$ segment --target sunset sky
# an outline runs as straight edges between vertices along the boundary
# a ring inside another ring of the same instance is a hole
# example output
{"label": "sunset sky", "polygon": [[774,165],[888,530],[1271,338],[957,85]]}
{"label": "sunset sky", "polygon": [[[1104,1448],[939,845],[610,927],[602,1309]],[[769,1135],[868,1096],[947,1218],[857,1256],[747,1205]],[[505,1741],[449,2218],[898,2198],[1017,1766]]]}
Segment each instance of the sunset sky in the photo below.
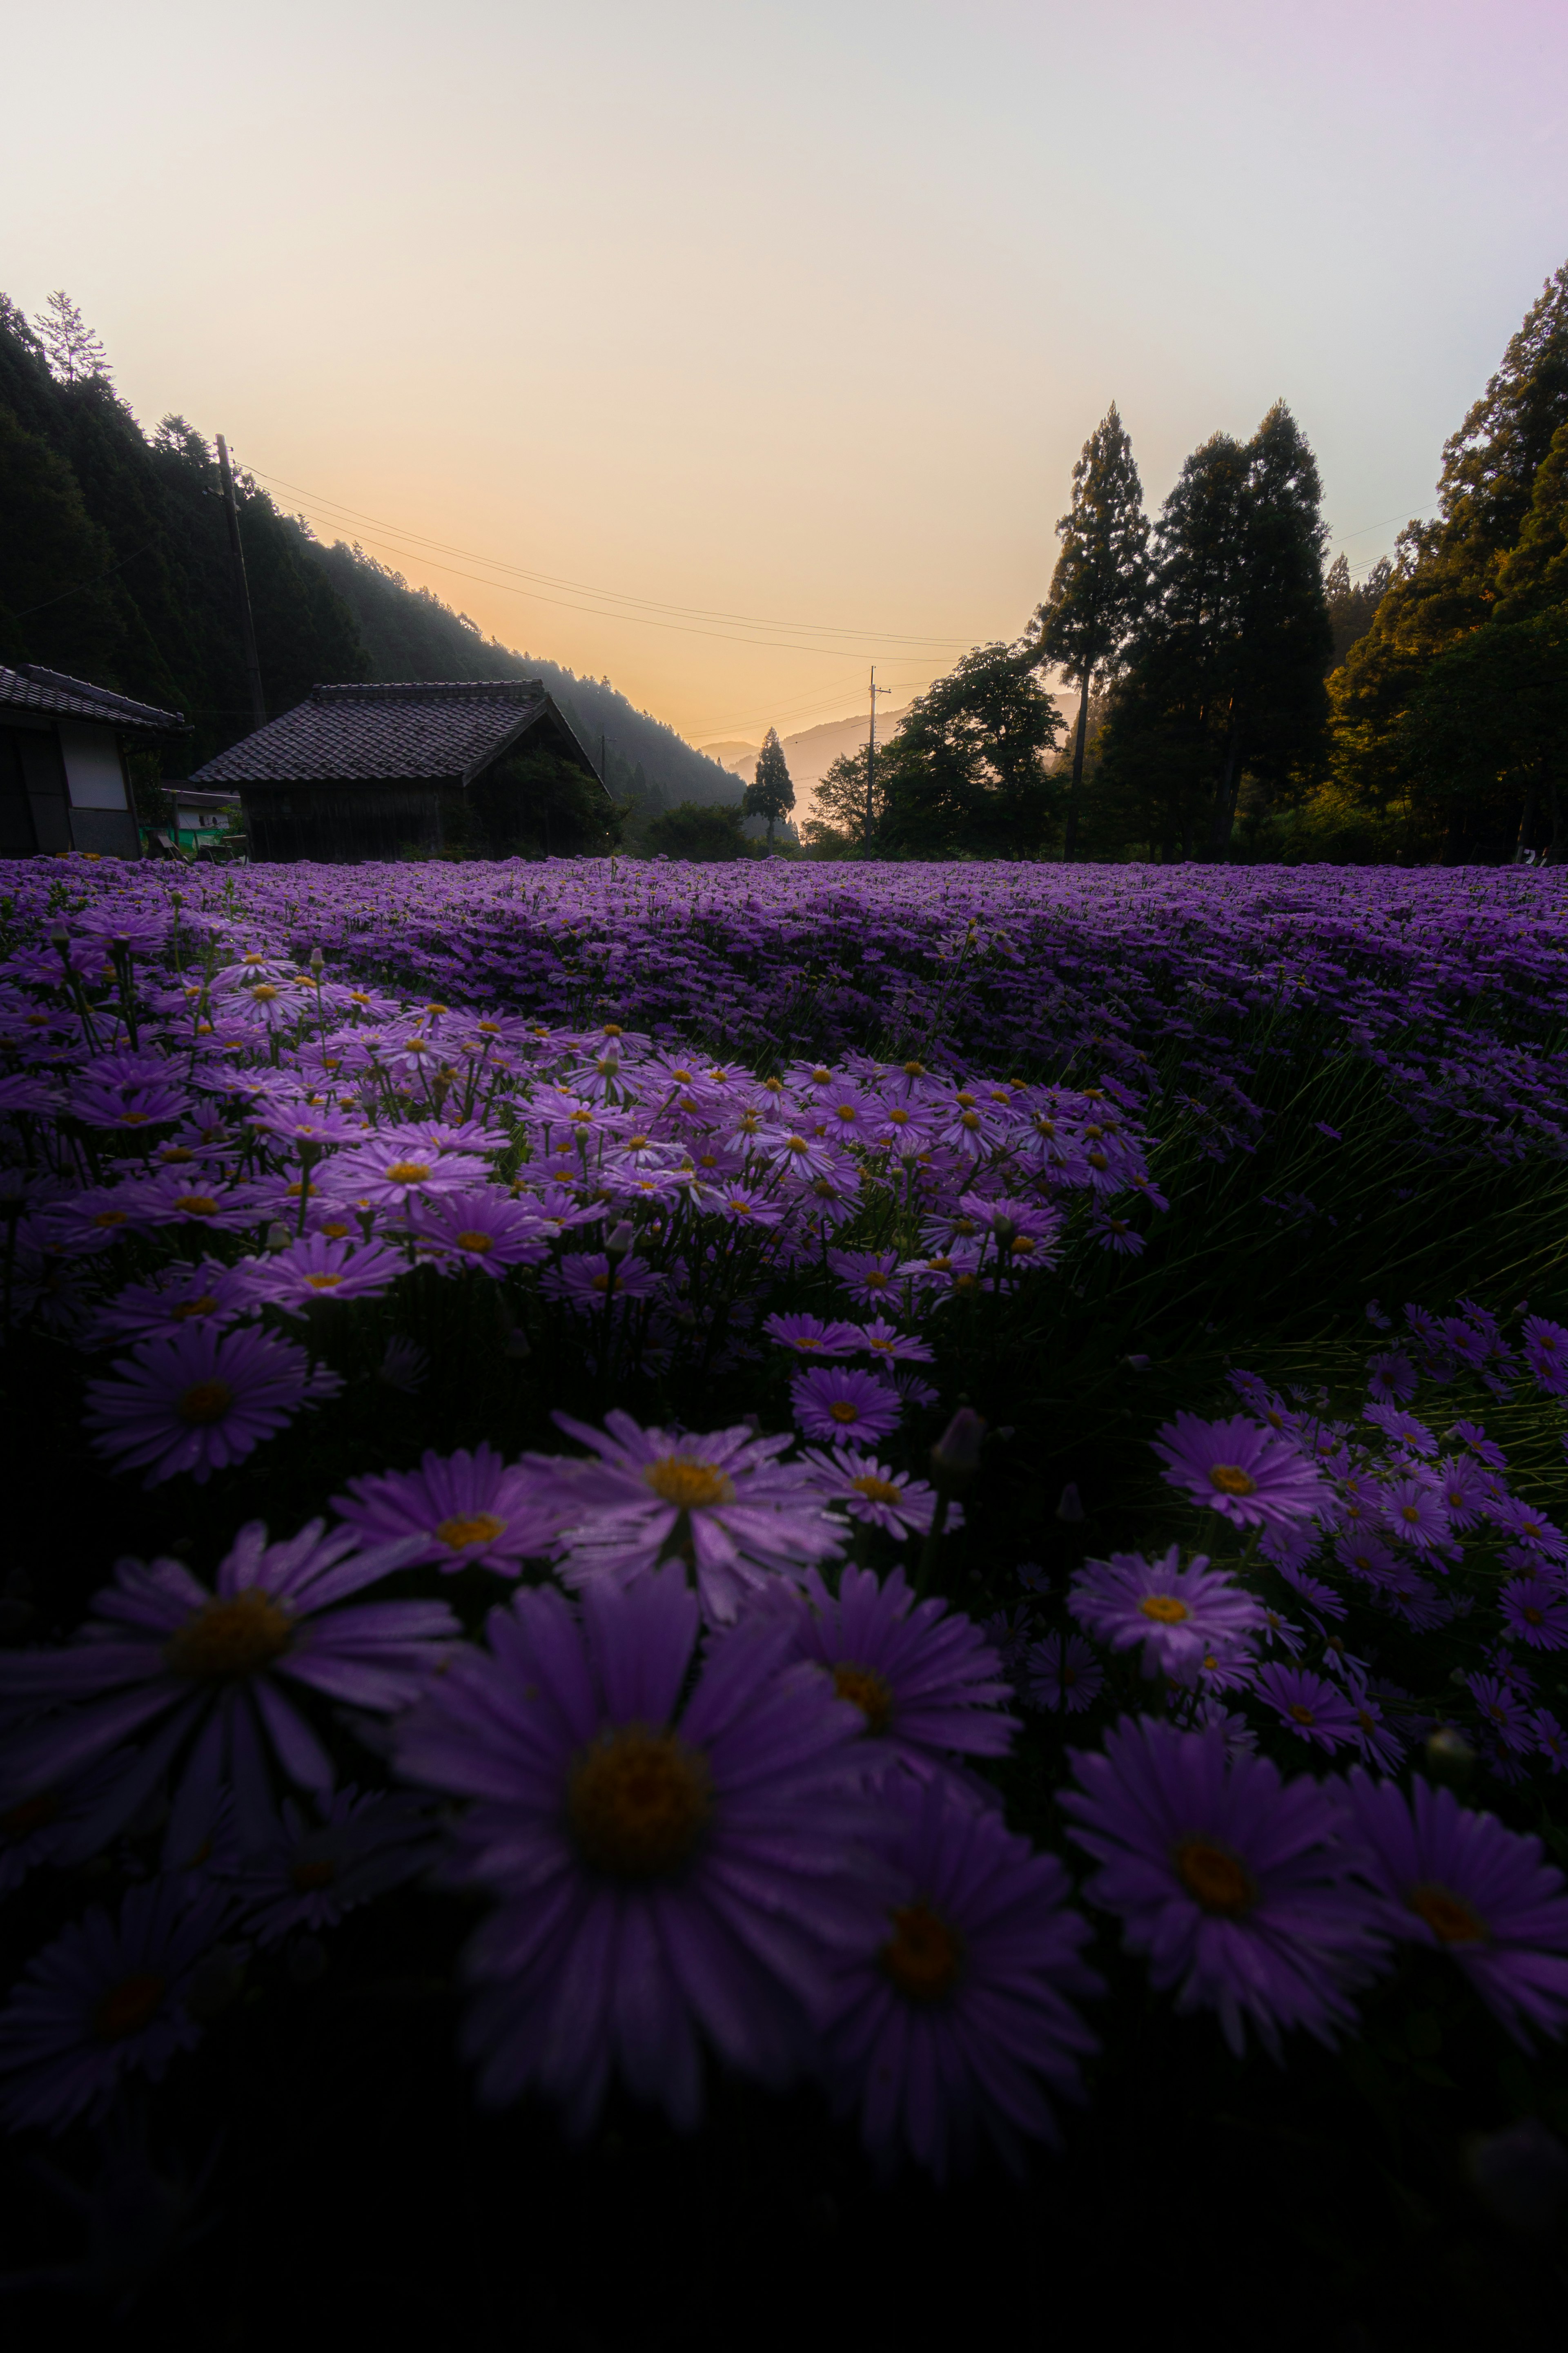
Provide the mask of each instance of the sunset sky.
{"label": "sunset sky", "polygon": [[858,708],[871,659],[900,703],[974,641],[1017,635],[1047,587],[1073,457],[1113,396],[1130,429],[1152,508],[1193,446],[1218,427],[1245,435],[1282,394],[1319,453],[1331,531],[1359,570],[1431,499],[1441,448],[1568,243],[1568,9],[1558,0],[1091,0],[1091,5],[790,0],[534,6],[528,0],[173,5],[74,5],[5,13],[6,134],[0,143],[0,285],[30,313],[63,285],[108,343],[120,387],[147,427],[171,409],[230,444],[282,502],[432,587],[505,641],[611,680],[695,742],[795,729]]}

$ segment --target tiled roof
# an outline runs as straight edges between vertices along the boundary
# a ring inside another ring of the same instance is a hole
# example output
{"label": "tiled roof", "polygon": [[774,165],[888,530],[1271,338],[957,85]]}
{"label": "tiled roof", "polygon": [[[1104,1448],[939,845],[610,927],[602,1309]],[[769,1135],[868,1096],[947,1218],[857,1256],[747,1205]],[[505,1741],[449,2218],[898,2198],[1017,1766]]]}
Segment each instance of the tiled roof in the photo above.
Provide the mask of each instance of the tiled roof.
{"label": "tiled roof", "polygon": [[213,786],[317,781],[468,780],[529,728],[547,718],[590,771],[594,767],[542,685],[535,681],[315,686],[305,702],[206,763],[190,781]]}
{"label": "tiled roof", "polygon": [[8,708],[26,710],[42,715],[95,720],[128,731],[166,732],[185,727],[183,714],[148,706],[81,681],[28,663],[14,670],[0,665],[0,712]]}

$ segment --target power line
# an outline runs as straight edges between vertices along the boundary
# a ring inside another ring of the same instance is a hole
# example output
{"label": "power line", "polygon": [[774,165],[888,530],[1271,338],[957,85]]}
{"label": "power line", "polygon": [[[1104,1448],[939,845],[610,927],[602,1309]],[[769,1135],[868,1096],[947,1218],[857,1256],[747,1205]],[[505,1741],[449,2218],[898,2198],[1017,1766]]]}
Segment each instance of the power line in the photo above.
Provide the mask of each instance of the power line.
{"label": "power line", "polygon": [[[552,575],[436,540],[405,527],[368,514],[253,467],[247,470],[261,480],[273,483],[311,501],[328,517],[336,515],[393,533],[423,551],[430,549],[552,588],[606,599],[612,604],[643,607],[647,612],[683,616],[687,619],[728,622],[740,627],[788,629],[878,643],[946,649],[965,640],[742,615],[719,609],[689,607],[615,591]],[[479,585],[501,586],[500,582],[480,581]],[[609,617],[637,617],[629,614]]]}

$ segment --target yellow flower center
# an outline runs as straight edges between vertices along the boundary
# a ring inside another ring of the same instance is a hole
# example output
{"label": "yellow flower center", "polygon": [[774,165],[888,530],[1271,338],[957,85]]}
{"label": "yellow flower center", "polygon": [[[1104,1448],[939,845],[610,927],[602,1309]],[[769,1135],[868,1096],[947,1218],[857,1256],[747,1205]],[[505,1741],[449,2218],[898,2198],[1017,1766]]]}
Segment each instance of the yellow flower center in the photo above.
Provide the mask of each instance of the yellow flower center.
{"label": "yellow flower center", "polygon": [[1471,1945],[1488,1942],[1489,1933],[1485,1923],[1466,1900],[1436,1883],[1427,1883],[1414,1886],[1405,1894],[1408,1907],[1426,1922],[1441,1942],[1447,1945]]}
{"label": "yellow flower center", "polygon": [[1191,1614],[1187,1605],[1173,1594],[1151,1594],[1144,1597],[1139,1605],[1142,1615],[1161,1624],[1173,1625],[1186,1621]]}
{"label": "yellow flower center", "polygon": [[287,1650],[292,1639],[293,1620],[271,1597],[253,1588],[234,1596],[208,1601],[173,1634],[165,1649],[165,1662],[173,1672],[200,1679],[223,1680],[248,1675],[268,1665]]}
{"label": "yellow flower center", "polygon": [[121,1113],[121,1124],[142,1124],[148,1119],[148,1114],[140,1110],[126,1110]]}
{"label": "yellow flower center", "polygon": [[692,1458],[671,1454],[644,1467],[643,1481],[661,1501],[686,1511],[733,1503],[736,1496],[735,1485],[724,1471]]}
{"label": "yellow flower center", "polygon": [[184,1214],[196,1217],[208,1217],[216,1213],[218,1204],[214,1197],[199,1194],[191,1194],[177,1198],[174,1204],[175,1208]]}
{"label": "yellow flower center", "polygon": [[217,1306],[217,1298],[209,1294],[204,1294],[195,1299],[176,1304],[171,1311],[173,1319],[178,1321],[185,1321],[203,1317],[215,1312]]}
{"label": "yellow flower center", "polygon": [[897,1909],[892,1915],[893,1935],[878,1956],[884,1973],[908,2000],[922,2004],[935,2003],[950,1993],[961,1973],[963,1946],[957,1931],[926,1905],[918,1903]]}
{"label": "yellow flower center", "polygon": [[429,1164],[412,1160],[398,1160],[390,1165],[384,1172],[388,1181],[403,1184],[424,1182],[431,1174]]}
{"label": "yellow flower center", "polygon": [[353,1229],[346,1221],[335,1220],[322,1224],[321,1230],[324,1238],[335,1240],[347,1239]]}
{"label": "yellow flower center", "polygon": [[1223,1848],[1203,1839],[1187,1839],[1177,1847],[1174,1859],[1180,1880],[1204,1910],[1215,1915],[1234,1918],[1242,1915],[1257,1899],[1257,1883],[1244,1863]]}
{"label": "yellow flower center", "polygon": [[127,1213],[119,1209],[105,1208],[94,1213],[90,1222],[100,1229],[110,1229],[125,1223]]}
{"label": "yellow flower center", "polygon": [[507,1525],[506,1520],[491,1513],[481,1513],[465,1516],[453,1516],[437,1525],[435,1535],[453,1551],[460,1551],[471,1546],[491,1543],[503,1533]]}
{"label": "yellow flower center", "polygon": [[319,1292],[331,1290],[340,1285],[344,1278],[341,1271],[309,1273],[305,1278],[306,1286]]}
{"label": "yellow flower center", "polygon": [[852,1703],[861,1710],[872,1733],[879,1735],[887,1732],[893,1707],[893,1694],[890,1686],[880,1674],[850,1662],[839,1662],[833,1670],[837,1696]]}
{"label": "yellow flower center", "polygon": [[1211,1483],[1219,1493],[1242,1498],[1256,1493],[1256,1482],[1247,1472],[1238,1466],[1226,1463],[1216,1463],[1210,1467],[1209,1475]]}
{"label": "yellow flower center", "polygon": [[684,1863],[694,1850],[712,1811],[711,1784],[705,1759],[670,1733],[634,1724],[601,1735],[575,1766],[567,1787],[567,1824],[581,1853],[591,1866],[612,1875],[641,1880],[668,1874]]}
{"label": "yellow flower center", "polygon": [[836,1107],[836,1116],[841,1121],[847,1124],[855,1122],[858,1115],[856,1106],[849,1103],[841,1103]]}
{"label": "yellow flower center", "polygon": [[226,1382],[215,1379],[193,1384],[179,1398],[177,1411],[184,1421],[195,1426],[210,1426],[222,1419],[234,1402],[233,1391]]}
{"label": "yellow flower center", "polygon": [[131,1975],[102,1996],[92,2010],[93,2031],[101,2042],[115,2042],[142,2031],[151,2022],[162,2004],[167,1989],[167,1979],[153,1971]]}
{"label": "yellow flower center", "polygon": [[253,1000],[258,1002],[269,1002],[277,998],[280,992],[276,987],[268,983],[258,983],[252,990]]}
{"label": "yellow flower center", "polygon": [[26,1801],[0,1815],[0,1838],[9,1842],[19,1842],[30,1837],[37,1831],[47,1826],[58,1817],[60,1802],[58,1793],[49,1791]]}
{"label": "yellow flower center", "polygon": [[1522,1608],[1521,1614],[1526,1622],[1533,1626],[1542,1626],[1545,1621],[1545,1612],[1534,1605],[1527,1605]]}
{"label": "yellow flower center", "polygon": [[333,1883],[337,1876],[337,1860],[329,1857],[318,1860],[299,1862],[291,1866],[289,1874],[294,1891],[302,1894],[317,1892]]}
{"label": "yellow flower center", "polygon": [[1292,1720],[1304,1727],[1311,1727],[1315,1723],[1315,1715],[1311,1709],[1300,1703],[1290,1704],[1287,1712]]}
{"label": "yellow flower center", "polygon": [[458,1247],[467,1251],[474,1253],[483,1253],[492,1248],[494,1239],[490,1234],[473,1229],[467,1229],[458,1232],[455,1239]]}
{"label": "yellow flower center", "polygon": [[872,1502],[884,1504],[895,1504],[900,1500],[900,1490],[897,1483],[870,1473],[862,1473],[852,1479],[850,1484],[853,1490]]}
{"label": "yellow flower center", "polygon": [[828,1410],[831,1419],[842,1425],[847,1426],[853,1424],[859,1419],[858,1409],[850,1400],[837,1399],[831,1404]]}

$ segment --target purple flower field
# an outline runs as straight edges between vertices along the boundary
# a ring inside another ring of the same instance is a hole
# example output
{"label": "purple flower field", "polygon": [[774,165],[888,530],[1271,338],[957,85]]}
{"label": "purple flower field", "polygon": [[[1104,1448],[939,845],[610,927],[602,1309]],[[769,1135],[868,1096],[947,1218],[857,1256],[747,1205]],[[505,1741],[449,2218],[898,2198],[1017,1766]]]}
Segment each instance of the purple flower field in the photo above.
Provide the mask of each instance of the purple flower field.
{"label": "purple flower field", "polygon": [[[71,858],[0,869],[0,1206],[13,1537],[0,1653],[0,2114],[24,2159],[122,2129],[268,2139],[271,2079],[289,2084],[289,2131],[354,2134],[316,2080],[328,2049],[372,2107],[394,2081],[414,2123],[374,2129],[412,2167],[421,2135],[504,2130],[542,2184],[641,2137],[689,2166],[803,2167],[846,2200],[963,2198],[975,2176],[1025,2202],[1159,2099],[1244,2108],[1262,2131],[1463,2139],[1567,2108],[1568,1304],[1562,1263],[1568,1128],[1568,902],[1557,872],[654,865],[626,862],[168,871]],[[388,2055],[385,1985],[421,2017]]]}

